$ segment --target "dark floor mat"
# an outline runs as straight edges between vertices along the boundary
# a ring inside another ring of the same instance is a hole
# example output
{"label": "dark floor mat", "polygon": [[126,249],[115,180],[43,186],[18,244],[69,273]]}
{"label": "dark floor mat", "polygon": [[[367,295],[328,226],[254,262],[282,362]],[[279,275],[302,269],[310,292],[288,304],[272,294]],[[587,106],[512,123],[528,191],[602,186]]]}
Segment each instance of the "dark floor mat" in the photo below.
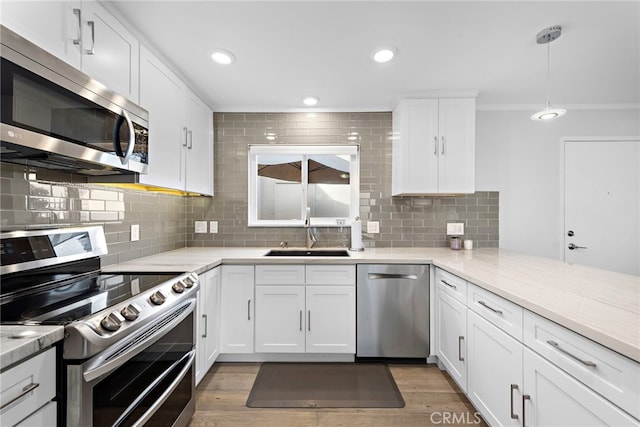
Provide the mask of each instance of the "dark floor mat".
{"label": "dark floor mat", "polygon": [[264,363],[261,366],[247,401],[246,406],[254,408],[293,408],[297,407],[330,408],[404,408],[404,401],[386,364],[377,363]]}

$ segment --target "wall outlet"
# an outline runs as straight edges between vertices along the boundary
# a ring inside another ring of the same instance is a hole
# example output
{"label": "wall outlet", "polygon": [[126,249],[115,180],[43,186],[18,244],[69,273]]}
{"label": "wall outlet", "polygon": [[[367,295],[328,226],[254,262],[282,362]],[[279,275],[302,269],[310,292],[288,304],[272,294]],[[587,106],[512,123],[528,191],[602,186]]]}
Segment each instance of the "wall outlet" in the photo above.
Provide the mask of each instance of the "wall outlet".
{"label": "wall outlet", "polygon": [[206,233],[207,231],[207,221],[195,221],[195,233]]}
{"label": "wall outlet", "polygon": [[447,223],[447,230],[446,234],[449,235],[455,236],[459,236],[464,234],[464,223]]}
{"label": "wall outlet", "polygon": [[133,224],[132,223],[130,232],[131,240],[132,241],[137,241],[140,239],[140,235],[139,226],[138,224]]}
{"label": "wall outlet", "polygon": [[218,233],[218,222],[216,221],[210,221],[209,223],[209,227],[210,233]]}
{"label": "wall outlet", "polygon": [[367,224],[367,233],[370,233],[375,234],[380,232],[379,229],[379,221],[368,221]]}

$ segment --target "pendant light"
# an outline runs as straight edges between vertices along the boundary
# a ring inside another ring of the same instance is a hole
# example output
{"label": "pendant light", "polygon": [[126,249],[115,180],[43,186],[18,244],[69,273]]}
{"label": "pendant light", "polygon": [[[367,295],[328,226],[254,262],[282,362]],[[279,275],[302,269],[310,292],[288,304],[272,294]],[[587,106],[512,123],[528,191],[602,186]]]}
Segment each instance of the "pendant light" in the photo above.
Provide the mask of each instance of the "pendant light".
{"label": "pendant light", "polygon": [[547,100],[545,108],[531,116],[531,120],[547,120],[562,116],[566,114],[566,109],[552,108],[550,102],[550,75],[549,44],[561,36],[561,26],[556,25],[544,29],[537,34],[536,38],[538,44],[547,44]]}

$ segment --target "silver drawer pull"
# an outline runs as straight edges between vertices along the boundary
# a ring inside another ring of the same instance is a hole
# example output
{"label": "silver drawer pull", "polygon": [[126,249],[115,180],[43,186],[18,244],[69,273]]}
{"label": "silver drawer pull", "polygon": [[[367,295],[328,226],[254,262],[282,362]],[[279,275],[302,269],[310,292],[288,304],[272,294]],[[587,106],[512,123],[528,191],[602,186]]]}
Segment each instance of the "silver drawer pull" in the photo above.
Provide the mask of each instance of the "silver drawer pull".
{"label": "silver drawer pull", "polygon": [[464,336],[459,336],[459,347],[458,345],[459,354],[458,359],[459,357],[459,361],[463,361],[465,360],[463,355],[462,354],[462,343],[464,339]]}
{"label": "silver drawer pull", "polygon": [[41,385],[38,383],[32,383],[23,387],[23,388],[20,394],[6,403],[1,406],[0,409],[1,410],[17,401]]}
{"label": "silver drawer pull", "polygon": [[596,367],[596,363],[595,363],[591,361],[587,361],[583,360],[564,349],[560,347],[560,345],[556,342],[551,340],[547,340],[546,342],[557,350],[565,354],[586,366],[592,367]]}
{"label": "silver drawer pull", "polygon": [[440,281],[445,285],[455,290],[458,288],[456,286],[451,284],[446,281],[441,279]]}
{"label": "silver drawer pull", "polygon": [[484,302],[484,301],[481,300],[477,303],[485,307],[495,313],[499,315],[501,315],[504,313],[500,310],[495,309]]}

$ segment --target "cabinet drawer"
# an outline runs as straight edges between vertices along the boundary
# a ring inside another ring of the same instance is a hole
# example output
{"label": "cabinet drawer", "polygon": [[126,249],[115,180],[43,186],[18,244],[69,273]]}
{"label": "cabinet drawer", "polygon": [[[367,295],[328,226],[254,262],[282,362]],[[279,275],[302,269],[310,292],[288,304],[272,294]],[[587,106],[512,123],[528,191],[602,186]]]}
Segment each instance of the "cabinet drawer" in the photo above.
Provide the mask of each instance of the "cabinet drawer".
{"label": "cabinet drawer", "polygon": [[507,300],[472,283],[468,283],[468,291],[467,300],[469,308],[519,341],[522,341],[523,311],[522,307]]}
{"label": "cabinet drawer", "polygon": [[529,347],[583,383],[635,417],[640,419],[640,364],[557,324],[526,310],[524,316],[524,343]]}
{"label": "cabinet drawer", "polygon": [[306,265],[306,285],[355,285],[356,270],[355,265]]}
{"label": "cabinet drawer", "polygon": [[22,420],[54,398],[56,393],[55,388],[56,384],[55,369],[56,365],[55,348],[52,348],[0,374],[0,406],[8,405],[0,416],[0,425],[13,425]]}
{"label": "cabinet drawer", "polygon": [[438,268],[436,271],[436,288],[454,298],[466,306],[467,304],[467,281]]}
{"label": "cabinet drawer", "polygon": [[255,268],[255,281],[256,285],[305,285],[305,265],[257,265]]}

